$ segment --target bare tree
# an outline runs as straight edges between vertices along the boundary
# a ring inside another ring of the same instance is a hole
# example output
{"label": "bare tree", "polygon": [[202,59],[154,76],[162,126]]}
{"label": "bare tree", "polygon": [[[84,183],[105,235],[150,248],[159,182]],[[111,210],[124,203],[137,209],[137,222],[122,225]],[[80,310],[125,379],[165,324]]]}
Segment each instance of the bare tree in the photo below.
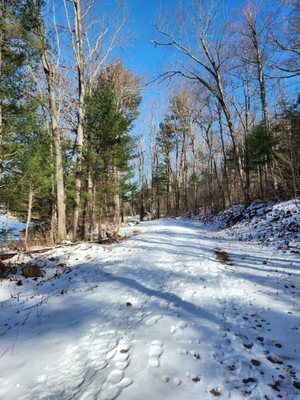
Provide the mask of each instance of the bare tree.
{"label": "bare tree", "polygon": [[[5,8],[4,10],[5,5],[4,2],[0,2],[0,80],[2,76],[2,61],[3,63],[2,57],[3,49],[4,29],[4,14]],[[2,170],[3,166],[2,141],[3,143],[3,121],[2,102],[2,98],[0,98],[0,170]]]}
{"label": "bare tree", "polygon": [[[230,40],[224,27],[217,33],[216,28],[220,23],[215,21],[215,12],[213,8],[208,6],[204,9],[200,1],[193,1],[193,12],[184,13],[183,8],[177,23],[176,28],[173,32],[161,25],[157,25],[156,28],[160,38],[154,41],[156,45],[172,47],[183,56],[186,62],[181,65],[180,69],[169,71],[163,77],[170,77],[179,75],[188,79],[196,82],[207,89],[208,91],[219,103],[225,116],[230,134],[233,149],[235,156],[236,167],[239,178],[240,186],[245,202],[249,203],[249,195],[246,183],[246,175],[243,167],[241,154],[238,144],[238,133],[235,128],[234,121],[231,111],[226,92],[226,66],[229,61],[229,47]],[[198,46],[193,46],[195,42]]]}
{"label": "bare tree", "polygon": [[60,242],[66,239],[67,235],[66,228],[66,217],[65,194],[64,184],[63,161],[62,156],[61,135],[59,127],[59,112],[57,108],[56,90],[55,90],[57,75],[57,71],[59,64],[59,59],[56,59],[55,55],[48,48],[44,25],[40,12],[36,12],[40,8],[40,2],[37,0],[32,0],[33,12],[35,12],[39,15],[38,25],[36,28],[36,35],[39,41],[41,60],[47,84],[47,91],[48,109],[54,146],[55,158],[55,169],[56,191],[57,213],[57,231],[56,240]]}
{"label": "bare tree", "polygon": [[[83,157],[84,135],[84,117],[85,109],[84,107],[86,91],[90,92],[92,85],[112,50],[115,48],[118,43],[120,33],[126,21],[125,15],[119,20],[117,20],[112,30],[112,34],[108,34],[109,28],[105,26],[102,19],[98,25],[98,31],[96,35],[90,32],[91,29],[95,30],[95,24],[91,19],[91,12],[96,0],[86,2],[82,0],[64,0],[64,5],[68,28],[71,38],[73,51],[75,56],[77,73],[78,87],[77,110],[76,145],[75,187],[71,233],[73,241],[76,241],[80,206],[80,195],[82,184],[82,169]],[[67,2],[72,4],[72,17]],[[105,40],[107,44],[105,48]]]}
{"label": "bare tree", "polygon": [[[270,128],[269,114],[267,102],[266,77],[265,72],[266,62],[270,56],[267,48],[268,40],[267,40],[272,22],[272,14],[269,13],[264,15],[261,11],[259,5],[253,0],[248,0],[247,7],[242,11],[243,17],[243,28],[241,32],[242,37],[241,44],[243,51],[246,73],[246,77],[247,91],[248,89],[248,69],[250,65],[253,69],[254,68],[259,86],[263,125],[266,131],[269,132]],[[250,100],[248,91],[246,96],[247,102],[251,101]],[[249,113],[245,117],[247,117],[246,123],[248,124]],[[247,105],[247,112],[249,112],[249,105]]]}
{"label": "bare tree", "polygon": [[271,40],[275,49],[285,56],[284,60],[282,60],[282,56],[273,66],[280,72],[280,78],[293,78],[300,75],[300,0],[280,0],[283,6],[286,11],[281,19],[277,23],[271,34]]}
{"label": "bare tree", "polygon": [[143,221],[145,211],[144,206],[144,174],[145,154],[144,142],[143,138],[141,138],[138,144],[138,161],[139,181],[140,201],[140,221]]}

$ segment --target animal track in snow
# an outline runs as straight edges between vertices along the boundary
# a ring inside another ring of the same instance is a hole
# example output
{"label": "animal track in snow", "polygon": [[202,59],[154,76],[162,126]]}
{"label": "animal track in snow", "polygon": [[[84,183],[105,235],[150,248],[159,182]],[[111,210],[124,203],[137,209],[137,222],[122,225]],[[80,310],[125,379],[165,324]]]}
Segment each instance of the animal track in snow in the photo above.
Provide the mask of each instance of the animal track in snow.
{"label": "animal track in snow", "polygon": [[160,358],[163,353],[163,342],[158,340],[151,342],[149,352],[149,366],[154,367],[159,367],[160,365]]}

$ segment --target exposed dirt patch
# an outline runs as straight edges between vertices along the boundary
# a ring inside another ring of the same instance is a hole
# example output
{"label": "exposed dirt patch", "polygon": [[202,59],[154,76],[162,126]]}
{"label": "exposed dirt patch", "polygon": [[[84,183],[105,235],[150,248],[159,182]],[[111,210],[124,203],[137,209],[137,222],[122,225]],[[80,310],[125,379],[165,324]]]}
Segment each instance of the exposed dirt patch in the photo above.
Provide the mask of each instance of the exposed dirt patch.
{"label": "exposed dirt patch", "polygon": [[282,365],[283,363],[282,361],[275,358],[271,356],[269,356],[268,355],[267,360],[274,364],[277,364]]}
{"label": "exposed dirt patch", "polygon": [[300,381],[298,381],[294,380],[293,382],[293,386],[299,390],[300,390]]}
{"label": "exposed dirt patch", "polygon": [[244,384],[248,384],[256,382],[256,379],[252,377],[247,377],[249,378],[244,378],[243,381]]}
{"label": "exposed dirt patch", "polygon": [[216,257],[218,260],[227,265],[234,265],[234,264],[232,260],[229,256],[227,252],[217,247],[214,250]]}
{"label": "exposed dirt patch", "polygon": [[210,390],[210,392],[213,396],[217,397],[221,396],[221,392],[217,389],[213,388],[215,389]]}

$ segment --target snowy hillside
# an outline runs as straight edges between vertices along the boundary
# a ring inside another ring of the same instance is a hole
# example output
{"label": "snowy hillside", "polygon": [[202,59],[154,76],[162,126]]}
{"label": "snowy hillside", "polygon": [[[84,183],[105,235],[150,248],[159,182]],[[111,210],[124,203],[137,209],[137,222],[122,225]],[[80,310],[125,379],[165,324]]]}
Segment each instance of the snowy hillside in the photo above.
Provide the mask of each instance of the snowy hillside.
{"label": "snowy hillside", "polygon": [[[239,400],[246,398],[253,400],[274,399],[295,400],[300,394],[300,359],[299,340],[300,318],[299,300],[300,288],[300,261],[295,253],[279,254],[273,250],[223,237],[220,233],[201,230],[194,223],[185,221],[157,221],[140,224],[133,238],[111,246],[88,244],[64,247],[28,258],[22,257],[14,260],[19,268],[17,274],[0,281],[1,315],[0,326],[0,398],[7,400],[61,399],[144,400],[173,400],[212,399],[217,398]],[[26,278],[21,274],[26,264],[41,267],[42,277]]]}
{"label": "snowy hillside", "polygon": [[290,200],[290,201],[278,203],[272,202],[265,202],[257,201],[252,203],[247,207],[240,205],[233,206],[214,217],[206,220],[201,217],[199,219],[205,221],[208,228],[216,230],[225,229],[224,234],[235,237],[242,241],[249,241],[266,245],[271,245],[278,249],[300,252],[300,200]]}

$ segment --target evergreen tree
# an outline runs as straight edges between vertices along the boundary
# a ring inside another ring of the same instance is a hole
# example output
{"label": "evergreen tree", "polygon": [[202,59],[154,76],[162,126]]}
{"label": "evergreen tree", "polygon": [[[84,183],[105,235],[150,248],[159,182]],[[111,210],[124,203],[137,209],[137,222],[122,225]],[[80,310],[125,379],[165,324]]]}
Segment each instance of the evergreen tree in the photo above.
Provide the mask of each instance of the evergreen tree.
{"label": "evergreen tree", "polygon": [[120,106],[120,99],[115,87],[115,82],[112,78],[111,71],[109,67],[104,73],[100,75],[96,84],[92,89],[91,93],[86,99],[85,122],[86,142],[84,155],[86,176],[92,182],[98,198],[100,207],[100,213],[108,217],[112,218],[114,213],[114,197],[118,196],[121,200],[129,189],[127,182],[133,175],[133,167],[129,162],[134,156],[134,145],[133,140],[129,133],[133,122],[137,115],[137,106],[141,100],[139,94],[132,95],[130,100]]}
{"label": "evergreen tree", "polygon": [[48,221],[51,213],[50,207],[51,197],[52,173],[49,154],[51,150],[51,142],[43,124],[38,105],[33,101],[24,103],[18,106],[15,111],[14,118],[11,122],[11,130],[10,135],[6,137],[3,143],[6,152],[5,171],[1,176],[0,185],[6,189],[0,193],[1,204],[4,204],[22,220],[26,220],[29,228],[31,216],[39,220]]}

